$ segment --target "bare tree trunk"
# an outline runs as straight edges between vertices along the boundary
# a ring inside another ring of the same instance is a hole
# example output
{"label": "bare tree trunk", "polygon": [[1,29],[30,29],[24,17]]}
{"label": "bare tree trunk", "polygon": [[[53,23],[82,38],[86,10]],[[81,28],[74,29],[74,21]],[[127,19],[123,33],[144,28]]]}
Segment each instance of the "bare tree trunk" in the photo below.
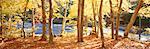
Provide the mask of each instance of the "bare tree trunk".
{"label": "bare tree trunk", "polygon": [[112,39],[114,39],[114,17],[112,7],[112,2],[113,1],[109,0],[110,4],[110,10],[111,22],[111,29],[112,35]]}
{"label": "bare tree trunk", "polygon": [[34,14],[35,9],[33,7],[32,12],[32,32],[33,30],[32,35],[33,40],[35,37],[35,25]]}
{"label": "bare tree trunk", "polygon": [[44,5],[45,4],[45,0],[41,0],[42,8],[42,16],[43,20],[42,25],[43,23],[42,31],[43,29],[42,38],[39,40],[43,41],[46,41],[46,34],[45,36],[46,32],[46,18]]}
{"label": "bare tree trunk", "polygon": [[[95,5],[97,16],[99,16],[99,6],[98,8],[99,4],[98,6],[98,1],[96,0],[96,4],[95,2],[96,7]],[[100,36],[100,25],[98,24],[100,24],[98,20],[97,32],[98,32],[98,36]],[[97,22],[96,21],[96,23],[97,23]]]}
{"label": "bare tree trunk", "polygon": [[80,32],[81,34],[80,29],[80,24],[81,26],[80,21],[80,10],[81,12],[80,8],[81,10],[80,6],[81,2],[80,4],[81,0],[78,0],[78,15],[77,19],[78,17],[77,24],[77,41],[78,39],[77,43],[78,42],[82,41],[80,39]]}
{"label": "bare tree trunk", "polygon": [[3,43],[3,37],[4,39],[3,34],[3,20],[2,11],[2,7],[0,3],[0,24],[1,22],[0,31],[0,40],[1,38],[0,43]]}
{"label": "bare tree trunk", "polygon": [[65,32],[65,28],[66,20],[66,16],[64,16],[63,19],[62,23],[62,27],[61,34],[64,34]]}
{"label": "bare tree trunk", "polygon": [[53,43],[53,39],[52,28],[52,19],[53,13],[52,4],[52,0],[49,0],[49,6],[50,4],[49,13],[49,42],[50,44]]}
{"label": "bare tree trunk", "polygon": [[8,17],[9,15],[8,24],[8,31],[11,32],[11,15],[9,13]]}
{"label": "bare tree trunk", "polygon": [[83,29],[84,21],[83,23],[84,11],[84,0],[81,0],[81,41],[83,41]]}
{"label": "bare tree trunk", "polygon": [[99,13],[99,22],[101,35],[102,44],[102,48],[104,48],[104,38],[103,34],[102,21],[102,12],[103,0],[101,0],[100,4]]}
{"label": "bare tree trunk", "polygon": [[23,23],[22,32],[23,32],[23,36],[25,39],[25,33],[24,28],[25,18],[27,15],[26,16],[26,11],[29,0],[27,0],[26,3],[24,10],[24,15],[22,19]]}
{"label": "bare tree trunk", "polygon": [[141,17],[139,17],[139,30],[138,35],[139,33],[139,41],[141,39],[142,27]]}
{"label": "bare tree trunk", "polygon": [[78,37],[77,35],[78,42],[83,42],[83,19],[82,21],[84,14],[84,0],[78,0],[78,25],[77,23],[78,31]]}
{"label": "bare tree trunk", "polygon": [[61,32],[62,34],[65,33],[65,26],[66,22],[67,10],[67,4],[66,2],[65,12],[64,10],[64,15],[62,23],[62,31]]}
{"label": "bare tree trunk", "polygon": [[124,35],[125,38],[129,37],[128,36],[128,34],[136,19],[138,12],[140,9],[143,3],[143,0],[140,0],[137,7],[136,8],[134,13],[131,18],[129,23],[126,28]]}
{"label": "bare tree trunk", "polygon": [[120,0],[120,3],[118,9],[116,20],[116,36],[115,40],[117,40],[118,36],[118,34],[120,23],[120,14],[121,10],[120,12],[122,4],[122,0]]}
{"label": "bare tree trunk", "polygon": [[[0,3],[0,24],[1,22],[0,31],[0,38],[2,38],[3,31],[3,27],[2,29],[3,25],[3,20],[2,11],[2,7]],[[1,41],[0,40],[0,42],[1,42]]]}
{"label": "bare tree trunk", "polygon": [[94,28],[96,36],[98,39],[98,34],[96,28],[96,23],[97,25],[96,19],[96,15],[94,3],[96,1],[93,0],[92,2],[93,12],[94,24]]}

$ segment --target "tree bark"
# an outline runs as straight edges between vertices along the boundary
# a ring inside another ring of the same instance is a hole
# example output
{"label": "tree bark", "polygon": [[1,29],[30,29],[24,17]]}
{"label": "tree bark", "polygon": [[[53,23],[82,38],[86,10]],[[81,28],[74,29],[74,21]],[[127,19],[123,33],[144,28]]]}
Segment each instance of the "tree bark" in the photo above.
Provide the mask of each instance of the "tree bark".
{"label": "tree bark", "polygon": [[78,0],[78,20],[77,24],[78,32],[77,37],[78,41],[76,42],[83,42],[83,19],[82,21],[84,14],[84,0]]}
{"label": "tree bark", "polygon": [[99,13],[99,20],[100,30],[102,43],[102,48],[104,48],[104,38],[103,34],[102,21],[102,12],[103,0],[101,0],[100,4]]}
{"label": "tree bark", "polygon": [[139,36],[139,41],[141,39],[142,27],[141,17],[139,17],[139,34],[138,32]]}
{"label": "tree bark", "polygon": [[[96,7],[95,5],[97,16],[99,16],[99,6],[98,8],[99,4],[98,6],[98,1],[96,0],[96,4],[95,2]],[[98,32],[98,36],[100,36],[100,25],[98,24],[100,24],[98,20],[97,32]],[[96,21],[96,23],[97,23],[97,22]]]}
{"label": "tree bark", "polygon": [[0,24],[1,22],[0,31],[0,38],[1,38],[0,42],[2,43],[3,41],[3,37],[4,39],[3,34],[3,22],[2,9],[2,5],[0,3]]}
{"label": "tree bark", "polygon": [[117,14],[116,19],[116,36],[115,40],[119,39],[118,38],[118,34],[120,23],[120,16],[122,3],[122,0],[120,0],[120,4],[119,5]]}
{"label": "tree bark", "polygon": [[93,12],[94,24],[94,31],[96,35],[97,39],[98,38],[98,34],[96,28],[96,23],[97,25],[96,19],[96,15],[94,3],[96,1],[93,0],[92,3]]}
{"label": "tree bark", "polygon": [[42,8],[42,16],[43,22],[42,23],[43,25],[42,30],[43,30],[41,39],[39,40],[43,41],[46,41],[46,34],[45,36],[46,32],[46,18],[44,5],[45,4],[45,0],[41,0]]}
{"label": "tree bark", "polygon": [[112,7],[112,2],[113,1],[109,0],[110,6],[110,10],[111,22],[111,29],[112,35],[112,39],[114,39],[114,17]]}
{"label": "tree bark", "polygon": [[35,22],[34,17],[35,19],[34,13],[35,9],[33,7],[32,12],[32,37],[34,40],[35,36]]}
{"label": "tree bark", "polygon": [[84,0],[80,0],[82,1],[81,4],[81,41],[83,41],[83,29],[84,21],[83,23],[84,11]]}
{"label": "tree bark", "polygon": [[142,6],[143,2],[143,0],[140,0],[137,7],[136,7],[135,11],[130,20],[130,21],[125,30],[124,37],[127,38],[128,36],[128,34],[136,19],[138,12]]}
{"label": "tree bark", "polygon": [[29,0],[27,0],[26,3],[24,10],[24,16],[22,17],[23,25],[22,30],[24,39],[25,37],[25,35],[24,26],[26,14],[26,11]]}
{"label": "tree bark", "polygon": [[80,42],[80,25],[82,25],[78,22],[80,22],[80,10],[81,12],[80,8],[81,10],[80,6],[81,2],[80,4],[81,0],[78,0],[78,15],[77,19],[78,17],[77,24],[77,39],[78,41],[76,42]]}
{"label": "tree bark", "polygon": [[2,39],[2,35],[3,31],[2,32],[3,28],[2,30],[3,24],[3,20],[2,11],[2,7],[0,3],[0,12],[1,10],[0,15],[0,24],[1,22],[0,30],[0,36]]}
{"label": "tree bark", "polygon": [[49,42],[50,44],[53,43],[53,39],[52,26],[52,19],[53,13],[52,4],[52,0],[49,0],[49,6],[50,4],[49,13]]}
{"label": "tree bark", "polygon": [[9,13],[8,17],[9,15],[8,24],[8,32],[11,32],[11,19],[12,21],[11,17],[12,17]]}
{"label": "tree bark", "polygon": [[62,34],[65,33],[65,26],[66,22],[67,10],[68,6],[67,8],[67,4],[66,2],[65,12],[64,10],[64,15],[62,23],[62,31],[61,32]]}

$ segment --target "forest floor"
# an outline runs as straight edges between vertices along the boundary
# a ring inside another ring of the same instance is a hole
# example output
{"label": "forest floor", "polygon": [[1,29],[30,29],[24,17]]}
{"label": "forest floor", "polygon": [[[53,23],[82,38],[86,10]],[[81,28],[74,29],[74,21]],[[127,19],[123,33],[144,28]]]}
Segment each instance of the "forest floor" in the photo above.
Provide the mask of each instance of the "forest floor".
{"label": "forest floor", "polygon": [[[75,42],[78,40],[74,37],[55,37],[54,39],[54,43],[52,44],[48,44],[48,42],[46,41],[39,41],[39,37],[37,37],[34,39],[33,39],[30,37],[23,39],[24,38],[20,38],[9,41],[1,43],[0,44],[0,49],[102,49],[100,48],[101,46],[101,40],[100,38],[96,38],[95,35],[89,35],[91,36],[86,36],[82,39],[84,39],[84,42],[79,43]],[[123,39],[124,38],[120,37],[119,38],[117,41],[113,39],[109,38],[106,37],[105,40],[105,49],[150,49],[150,42],[146,42],[142,43],[135,41],[133,41],[127,38]]]}

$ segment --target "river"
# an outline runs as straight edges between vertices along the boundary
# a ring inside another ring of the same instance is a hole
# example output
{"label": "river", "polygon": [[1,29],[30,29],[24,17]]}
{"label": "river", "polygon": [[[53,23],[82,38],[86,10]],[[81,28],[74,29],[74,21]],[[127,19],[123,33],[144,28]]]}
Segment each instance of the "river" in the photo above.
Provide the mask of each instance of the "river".
{"label": "river", "polygon": [[[52,26],[54,36],[55,35],[60,35],[62,27],[62,24],[53,24]],[[37,34],[37,35],[42,33],[42,24],[40,23],[38,24],[37,25],[36,23],[35,28],[38,28],[35,30],[35,34]],[[150,34],[146,35],[145,34],[141,34],[141,40],[139,41],[149,41],[150,43]],[[31,23],[25,23],[25,32],[30,32],[32,25]],[[66,26],[65,28],[65,32],[70,33],[68,32],[73,32],[77,29],[75,29],[71,26]],[[136,34],[129,33],[129,38],[138,40],[139,36],[140,35]],[[109,28],[104,28],[103,30],[105,34],[109,34],[110,36],[111,32],[111,29]],[[122,36],[124,35],[124,31],[120,29],[118,34]],[[90,27],[88,27],[89,30],[88,31],[89,34],[92,30],[92,28]],[[48,34],[48,24],[46,24],[47,32]],[[21,25],[19,26],[18,24],[18,28],[22,26]]]}

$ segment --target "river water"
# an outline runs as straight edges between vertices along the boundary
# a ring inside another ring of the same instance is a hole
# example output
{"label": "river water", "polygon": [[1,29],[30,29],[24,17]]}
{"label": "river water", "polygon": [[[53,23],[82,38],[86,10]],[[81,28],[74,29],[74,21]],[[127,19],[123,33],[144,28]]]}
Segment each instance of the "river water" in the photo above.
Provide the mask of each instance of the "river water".
{"label": "river water", "polygon": [[[55,35],[60,35],[62,27],[62,24],[53,24],[52,26],[54,36]],[[35,28],[38,28],[35,30],[35,34],[41,34],[42,32],[42,24],[40,23],[38,24],[37,25],[36,23]],[[146,35],[145,34],[141,34],[141,40],[139,41],[149,41],[150,43],[150,34]],[[32,25],[31,23],[25,23],[24,27],[25,25],[25,32],[31,32],[29,31],[33,29],[31,29]],[[65,26],[65,32],[70,33],[68,32],[73,32],[77,29],[75,29],[71,26]],[[133,34],[129,33],[129,38],[135,39],[138,40],[138,36],[139,38],[138,34]],[[111,29],[109,28],[104,28],[103,30],[105,34],[111,34]],[[123,30],[119,30],[119,33],[118,34],[122,36],[124,35],[124,31]],[[92,30],[92,28],[90,27],[88,27],[89,30],[88,31],[89,34]],[[47,32],[48,34],[48,24],[46,24]],[[18,25],[17,28],[21,28],[21,25]]]}
{"label": "river water", "polygon": [[[52,26],[53,34],[55,35],[59,35],[61,31],[62,27],[62,24],[53,24]],[[42,24],[40,22],[39,24],[35,24],[35,29],[36,27],[35,31],[35,34],[41,34],[42,32]],[[32,25],[31,23],[25,23],[24,28],[25,26],[25,32],[27,32],[27,33],[32,31],[29,31],[33,29],[31,29]],[[73,32],[74,31],[71,26],[66,26],[65,29],[66,27],[65,32]],[[46,24],[46,30],[47,28],[46,33],[48,33],[48,24]],[[17,25],[17,28],[21,28],[22,27],[21,23],[20,25]]]}

